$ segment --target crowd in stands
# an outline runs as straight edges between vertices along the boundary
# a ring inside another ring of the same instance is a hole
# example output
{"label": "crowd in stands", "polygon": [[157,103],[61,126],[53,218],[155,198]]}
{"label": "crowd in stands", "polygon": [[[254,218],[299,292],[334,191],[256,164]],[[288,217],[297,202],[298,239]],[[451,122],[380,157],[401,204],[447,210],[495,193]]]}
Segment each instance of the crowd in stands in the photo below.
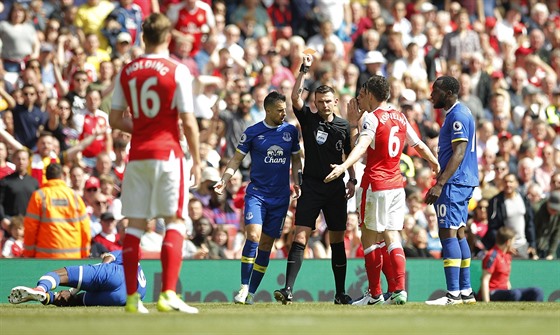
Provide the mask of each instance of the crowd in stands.
{"label": "crowd in stands", "polygon": [[[188,67],[193,76],[194,112],[200,127],[200,150],[204,166],[200,188],[191,191],[189,204],[190,230],[182,251],[185,259],[239,259],[244,241],[242,211],[244,190],[249,178],[249,159],[245,159],[238,173],[228,182],[226,195],[220,196],[213,189],[245,128],[264,119],[263,99],[272,89],[290,97],[304,49],[316,50],[304,95],[313,110],[313,90],[324,83],[336,89],[339,113],[344,118],[348,100],[356,96],[362,84],[373,74],[385,75],[391,81],[391,104],[400,108],[423,141],[436,151],[438,134],[444,115],[430,103],[431,83],[443,73],[457,78],[461,84],[460,100],[471,109],[477,124],[477,150],[479,157],[480,185],[471,201],[471,213],[467,227],[474,258],[480,258],[494,245],[496,230],[505,225],[515,230],[514,246],[519,258],[552,259],[559,257],[560,225],[560,22],[559,1],[512,0],[508,1],[336,0],[6,0],[0,3],[0,208],[2,257],[21,257],[23,248],[23,223],[30,195],[45,182],[44,170],[50,162],[60,162],[64,167],[64,181],[83,197],[91,221],[92,257],[121,247],[120,240],[128,220],[121,215],[120,188],[126,166],[130,134],[111,130],[108,121],[114,79],[123,65],[143,54],[141,19],[152,12],[165,12],[174,25],[170,56]],[[435,178],[413,148],[405,148],[401,166],[406,189],[408,210],[402,235],[407,257],[441,258],[436,211],[423,200]],[[159,256],[164,224],[154,217],[140,243],[144,258]],[[354,199],[350,202],[345,246],[349,257],[363,257]],[[320,216],[304,257],[321,259],[330,255],[324,222]],[[286,218],[282,237],[274,243],[272,258],[286,258],[292,239],[295,199]],[[298,126],[288,97],[288,121]]]}

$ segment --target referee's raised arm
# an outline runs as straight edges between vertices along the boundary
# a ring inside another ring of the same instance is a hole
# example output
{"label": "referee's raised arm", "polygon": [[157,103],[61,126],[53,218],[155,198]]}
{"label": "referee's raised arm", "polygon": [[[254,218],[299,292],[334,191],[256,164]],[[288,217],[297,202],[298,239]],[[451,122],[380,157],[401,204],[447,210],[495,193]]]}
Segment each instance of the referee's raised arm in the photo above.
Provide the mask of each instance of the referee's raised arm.
{"label": "referee's raised arm", "polygon": [[303,86],[305,74],[308,72],[313,61],[313,56],[309,54],[305,54],[301,65],[299,74],[298,75],[291,95],[292,103],[293,108],[294,112],[301,111],[304,106],[304,102],[301,96],[303,92]]}

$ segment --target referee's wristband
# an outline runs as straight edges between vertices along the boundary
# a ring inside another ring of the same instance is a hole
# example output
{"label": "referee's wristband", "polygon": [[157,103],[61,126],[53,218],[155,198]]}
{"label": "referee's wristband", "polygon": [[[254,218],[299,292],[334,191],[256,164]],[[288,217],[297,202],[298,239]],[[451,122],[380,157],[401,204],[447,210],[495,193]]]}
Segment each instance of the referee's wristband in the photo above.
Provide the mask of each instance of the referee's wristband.
{"label": "referee's wristband", "polygon": [[347,180],[355,185],[357,185],[357,181],[358,182],[356,178],[349,178],[351,179]]}

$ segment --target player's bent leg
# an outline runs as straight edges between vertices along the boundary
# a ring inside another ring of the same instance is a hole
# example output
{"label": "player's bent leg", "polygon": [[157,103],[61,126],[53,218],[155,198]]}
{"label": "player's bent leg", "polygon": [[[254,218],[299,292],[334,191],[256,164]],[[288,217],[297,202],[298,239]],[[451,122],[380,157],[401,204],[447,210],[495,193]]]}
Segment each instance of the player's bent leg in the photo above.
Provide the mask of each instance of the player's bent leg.
{"label": "player's bent leg", "polygon": [[17,286],[12,289],[8,298],[8,301],[13,304],[18,304],[30,301],[37,301],[43,303],[48,299],[48,294],[40,290],[27,287],[23,286]]}
{"label": "player's bent leg", "polygon": [[179,312],[190,314],[196,314],[199,312],[197,308],[190,306],[178,297],[174,291],[168,290],[169,291],[162,292],[159,297],[157,304],[158,311],[163,312],[170,312],[174,311]]}
{"label": "player's bent leg", "polygon": [[246,300],[248,293],[249,282],[250,280],[254,265],[262,229],[262,224],[248,224],[246,227],[246,240],[242,251],[241,264],[241,286],[238,294],[234,296],[234,303],[239,304],[244,304]]}
{"label": "player's bent leg", "polygon": [[[295,281],[302,265],[306,246],[311,232],[311,228],[304,226],[300,226],[296,225],[296,229],[294,239],[288,255],[286,269],[286,279],[284,289],[275,291],[275,297],[277,301],[280,301],[284,304],[291,304],[292,300],[292,290],[295,284]],[[281,290],[284,293],[280,293]]]}
{"label": "player's bent leg", "polygon": [[275,237],[270,236],[263,231],[259,242],[259,247],[258,252],[253,268],[249,285],[248,294],[244,304],[253,305],[253,298],[266,272],[270,259],[270,254]]}

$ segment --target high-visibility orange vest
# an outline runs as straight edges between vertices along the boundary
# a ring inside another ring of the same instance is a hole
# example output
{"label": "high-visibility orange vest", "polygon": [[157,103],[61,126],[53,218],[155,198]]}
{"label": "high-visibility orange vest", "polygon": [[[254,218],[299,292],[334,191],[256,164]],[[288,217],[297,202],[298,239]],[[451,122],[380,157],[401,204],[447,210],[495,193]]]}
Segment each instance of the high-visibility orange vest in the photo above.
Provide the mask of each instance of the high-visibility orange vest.
{"label": "high-visibility orange vest", "polygon": [[84,258],[89,257],[91,236],[90,221],[86,211],[86,207],[82,199],[75,191],[68,187],[64,181],[59,179],[51,179],[45,183],[43,187],[33,193],[29,202],[24,220],[24,257],[43,258]]}

